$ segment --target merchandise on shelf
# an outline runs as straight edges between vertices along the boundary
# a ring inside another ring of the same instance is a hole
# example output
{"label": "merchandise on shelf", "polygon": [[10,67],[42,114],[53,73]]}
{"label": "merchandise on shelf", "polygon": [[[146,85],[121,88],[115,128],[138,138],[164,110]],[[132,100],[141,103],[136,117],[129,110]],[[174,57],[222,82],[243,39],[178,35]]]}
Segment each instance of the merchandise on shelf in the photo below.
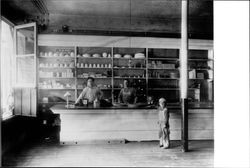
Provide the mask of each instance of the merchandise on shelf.
{"label": "merchandise on shelf", "polygon": [[75,56],[74,52],[54,52],[54,53],[50,51],[48,52],[40,52],[40,57],[75,57]]}
{"label": "merchandise on shelf", "polygon": [[197,73],[197,78],[200,79],[204,79],[204,73]]}
{"label": "merchandise on shelf", "polygon": [[112,68],[112,64],[98,64],[92,63],[94,64],[90,63],[89,64],[87,63],[79,63],[79,61],[76,65],[77,68]]}
{"label": "merchandise on shelf", "polygon": [[[115,98],[119,92],[120,88],[122,88],[124,79],[129,79],[134,86],[138,91],[140,97],[146,100],[145,97],[150,96],[157,98],[161,96],[166,96],[167,100],[174,102],[179,101],[179,94],[180,90],[179,85],[180,80],[179,59],[179,49],[144,48],[102,47],[58,47],[42,46],[41,49],[39,63],[39,78],[45,78],[43,79],[39,79],[39,88],[46,89],[59,89],[54,91],[55,95],[61,96],[62,92],[60,89],[82,89],[86,86],[86,79],[89,77],[94,77],[99,88],[104,90],[107,98],[111,97]],[[201,88],[193,87],[191,89],[193,100],[204,101],[213,100],[212,95],[210,91],[213,86],[213,61],[210,55],[208,55],[206,51],[195,50],[189,53],[188,65],[189,73],[189,79],[195,79],[193,80],[189,80],[189,84],[200,84]],[[77,98],[79,90],[77,90],[75,94]],[[47,78],[52,78],[49,82]],[[43,94],[47,94],[45,90]],[[141,80],[141,82],[134,82]]]}
{"label": "merchandise on shelf", "polygon": [[40,70],[39,73],[39,77],[44,78],[54,78],[52,77],[61,78],[59,77],[66,78],[73,78],[74,76],[72,70],[73,69],[65,69],[64,72],[60,72],[50,71],[52,72],[44,71]]}
{"label": "merchandise on shelf", "polygon": [[161,61],[152,61],[148,63],[148,68],[163,69],[175,69],[175,66],[177,66],[173,63],[164,63]]}
{"label": "merchandise on shelf", "polygon": [[74,84],[65,83],[67,84],[65,84],[61,82],[59,82],[55,80],[47,80],[49,81],[44,81],[41,83],[39,83],[39,88],[42,89],[74,89],[75,85],[74,87]]}
{"label": "merchandise on shelf", "polygon": [[74,63],[72,62],[70,63],[53,63],[55,64],[49,63],[40,63],[39,66],[41,68],[74,68]]}
{"label": "merchandise on shelf", "polygon": [[86,78],[90,77],[97,78],[105,78],[109,77],[105,74],[98,73],[94,72],[90,72],[86,73],[78,74],[78,76],[76,77],[81,78]]}
{"label": "merchandise on shelf", "polygon": [[208,74],[208,78],[211,79],[213,78],[213,71],[211,70],[207,70]]}
{"label": "merchandise on shelf", "polygon": [[79,54],[76,56],[80,58],[82,58],[80,57],[85,58],[111,58],[111,54],[106,52],[102,52],[104,53],[99,54],[101,53],[95,53],[91,55],[91,54],[87,53],[81,54],[83,55]]}
{"label": "merchandise on shelf", "polygon": [[194,69],[190,71],[189,72],[189,79],[195,79],[196,77],[196,70]]}
{"label": "merchandise on shelf", "polygon": [[135,59],[141,59],[145,58],[145,54],[143,53],[136,53],[134,56]]}

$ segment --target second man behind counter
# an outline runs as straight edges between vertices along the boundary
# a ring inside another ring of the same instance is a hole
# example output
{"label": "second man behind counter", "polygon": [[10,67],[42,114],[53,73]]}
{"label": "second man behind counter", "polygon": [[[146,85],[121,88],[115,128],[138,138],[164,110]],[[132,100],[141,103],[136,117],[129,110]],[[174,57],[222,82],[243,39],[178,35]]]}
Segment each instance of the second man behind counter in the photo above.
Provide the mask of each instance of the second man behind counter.
{"label": "second man behind counter", "polygon": [[96,101],[100,101],[102,98],[103,94],[101,90],[97,87],[95,86],[94,79],[93,77],[88,77],[87,82],[87,87],[85,87],[79,96],[75,103],[76,104],[81,104],[80,100],[86,100],[88,101],[87,104],[93,104],[95,100]]}
{"label": "second man behind counter", "polygon": [[130,84],[128,80],[126,79],[125,79],[123,84],[124,86],[121,90],[118,97],[118,103],[131,104],[136,104],[137,102],[137,97],[135,88],[130,87]]}

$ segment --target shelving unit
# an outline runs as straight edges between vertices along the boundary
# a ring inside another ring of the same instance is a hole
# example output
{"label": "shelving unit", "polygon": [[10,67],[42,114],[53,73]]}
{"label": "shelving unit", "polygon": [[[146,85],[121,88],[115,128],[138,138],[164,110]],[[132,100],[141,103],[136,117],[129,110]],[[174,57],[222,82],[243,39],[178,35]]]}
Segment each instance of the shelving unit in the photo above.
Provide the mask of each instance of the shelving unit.
{"label": "shelving unit", "polygon": [[[97,86],[104,92],[104,98],[116,102],[120,90],[124,79],[128,79],[133,86],[137,89],[142,101],[146,101],[147,97],[150,96],[156,99],[164,97],[171,103],[178,103],[180,98],[179,93],[179,56],[180,50],[175,48],[136,48],[114,47],[104,47],[58,46],[39,46],[38,67],[39,72],[38,83],[39,102],[42,103],[43,97],[53,96],[57,96],[64,99],[63,95],[68,91],[72,94],[70,100],[75,101],[85,86],[87,77],[91,76],[95,78]],[[205,48],[204,50],[190,50],[189,55],[189,70],[191,75],[189,79],[189,97],[192,101],[205,102],[212,102],[213,100],[213,71],[213,59]],[[145,58],[134,58],[136,53],[142,53]],[[41,76],[41,73],[50,73],[50,76]],[[131,55],[132,58],[123,58],[124,55]],[[120,54],[122,58],[116,58],[115,54]]]}
{"label": "shelving unit", "polygon": [[201,102],[213,102],[213,72],[213,62],[213,57],[212,53],[207,50],[190,50],[189,53],[189,59],[188,57],[189,65],[189,87],[196,87],[197,89],[192,92],[190,90],[189,94],[189,98],[190,97],[197,100]]}
{"label": "shelving unit", "polygon": [[178,70],[179,64],[179,49],[169,49],[153,48],[149,48],[148,51],[148,66],[147,64],[148,72],[148,95],[153,97],[157,101],[160,97],[164,97],[168,100],[167,101],[172,103],[175,102],[179,102],[179,68]]}

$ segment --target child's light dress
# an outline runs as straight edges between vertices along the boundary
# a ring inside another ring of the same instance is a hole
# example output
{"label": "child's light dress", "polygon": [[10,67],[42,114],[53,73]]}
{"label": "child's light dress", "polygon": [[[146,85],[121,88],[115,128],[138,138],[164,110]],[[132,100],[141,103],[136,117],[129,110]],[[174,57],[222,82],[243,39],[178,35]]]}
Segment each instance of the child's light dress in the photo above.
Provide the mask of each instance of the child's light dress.
{"label": "child's light dress", "polygon": [[169,136],[170,132],[169,127],[169,113],[167,108],[161,109],[160,107],[159,110],[159,132],[160,146],[163,146],[163,148],[168,148],[170,145],[170,140]]}

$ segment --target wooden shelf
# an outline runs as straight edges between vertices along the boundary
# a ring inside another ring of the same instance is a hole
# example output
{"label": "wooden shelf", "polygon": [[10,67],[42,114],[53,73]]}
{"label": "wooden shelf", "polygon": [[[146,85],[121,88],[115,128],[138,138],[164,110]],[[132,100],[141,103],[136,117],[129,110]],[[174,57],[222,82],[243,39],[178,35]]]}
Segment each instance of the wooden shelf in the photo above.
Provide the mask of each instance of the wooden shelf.
{"label": "wooden shelf", "polygon": [[179,90],[179,88],[147,88],[150,90]]}
{"label": "wooden shelf", "polygon": [[55,79],[74,79],[76,77],[40,77],[38,78],[42,78]]}
{"label": "wooden shelf", "polygon": [[214,80],[211,78],[204,79],[200,78],[196,78],[194,79],[188,79],[191,80]]}
{"label": "wooden shelf", "polygon": [[152,77],[150,77],[147,79],[156,80],[154,79],[161,80],[161,79],[168,80],[168,79],[171,80],[179,80],[179,78],[158,78],[154,77],[156,78]]}
{"label": "wooden shelf", "polygon": [[177,69],[173,69],[163,68],[147,68],[150,70],[168,70],[175,71],[179,71],[179,69],[175,68]]}
{"label": "wooden shelf", "polygon": [[[147,88],[150,90],[180,90],[180,88]],[[189,88],[187,89],[192,90],[198,89],[200,88]]]}
{"label": "wooden shelf", "polygon": [[105,57],[107,58],[101,57],[77,57],[75,58],[86,59],[110,59],[111,60],[113,58],[109,57]]}
{"label": "wooden shelf", "polygon": [[37,88],[40,90],[76,90],[73,88],[61,88],[63,89],[59,88]]}
{"label": "wooden shelf", "polygon": [[119,68],[112,68],[115,70],[146,70],[146,68],[134,68],[130,67],[132,68],[127,67],[123,68],[121,67],[117,67]]}
{"label": "wooden shelf", "polygon": [[188,61],[213,61],[213,59],[188,59]]}
{"label": "wooden shelf", "polygon": [[[37,102],[40,104],[65,104],[66,106],[66,101],[64,102],[50,102],[46,103],[41,101]],[[74,102],[70,100],[69,102]]]}
{"label": "wooden shelf", "polygon": [[34,57],[36,55],[34,54],[20,54],[16,55],[16,57],[21,58],[30,57]]}
{"label": "wooden shelf", "polygon": [[[113,77],[93,77],[96,79],[111,79]],[[77,77],[77,79],[87,79],[89,77],[83,78],[85,77]]]}
{"label": "wooden shelf", "polygon": [[[100,90],[112,90],[112,88],[100,88]],[[85,88],[77,88],[77,90],[83,90]]]}
{"label": "wooden shelf", "polygon": [[37,58],[54,58],[59,59],[63,58],[70,59],[68,58],[73,59],[75,59],[75,57],[70,57],[72,56],[67,57],[63,56],[59,57],[61,56],[56,57],[52,56],[50,57],[40,56]]}
{"label": "wooden shelf", "polygon": [[194,68],[192,69],[187,69],[191,71],[191,70],[195,69],[196,70],[214,70],[211,68]]}
{"label": "wooden shelf", "polygon": [[76,67],[38,67],[41,69],[74,69]]}
{"label": "wooden shelf", "polygon": [[117,59],[125,60],[146,60],[146,58],[126,58],[120,57],[122,58],[115,58],[114,56],[114,60],[115,59],[119,60]]}
{"label": "wooden shelf", "polygon": [[179,61],[179,58],[148,58],[148,60],[161,60],[174,61]]}
{"label": "wooden shelf", "polygon": [[101,68],[100,66],[100,68],[94,67],[76,67],[79,69],[111,69],[113,68],[105,67]]}
{"label": "wooden shelf", "polygon": [[124,78],[133,79],[145,79],[147,78],[143,78],[133,77],[114,77],[114,79],[126,79]]}

